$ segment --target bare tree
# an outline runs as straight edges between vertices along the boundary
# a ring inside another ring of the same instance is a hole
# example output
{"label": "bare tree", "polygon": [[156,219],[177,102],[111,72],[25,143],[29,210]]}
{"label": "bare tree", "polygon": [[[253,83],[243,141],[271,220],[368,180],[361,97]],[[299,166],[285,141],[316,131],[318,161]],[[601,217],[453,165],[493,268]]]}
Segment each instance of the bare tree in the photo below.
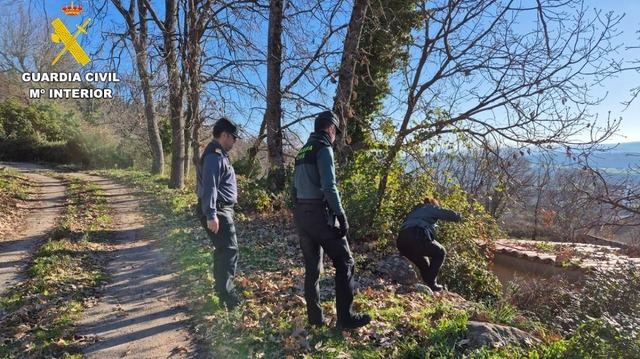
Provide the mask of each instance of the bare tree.
{"label": "bare tree", "polygon": [[[636,215],[640,215],[640,166],[630,167],[626,173],[616,178],[609,176],[601,170],[593,167],[587,162],[583,167],[583,171],[588,174],[592,186],[588,187],[575,185],[575,183],[571,183],[572,188],[583,195],[607,205],[614,209]],[[640,226],[640,220],[634,224]]]}
{"label": "bare tree", "polygon": [[207,24],[212,14],[212,1],[208,0],[186,0],[185,13],[185,32],[186,44],[183,45],[182,60],[188,77],[185,84],[187,87],[187,107],[185,125],[185,154],[187,158],[184,163],[184,174],[187,175],[189,171],[189,165],[191,162],[198,168],[200,164],[200,130],[202,123],[201,109],[200,103],[202,87],[202,57],[203,47],[202,42],[207,28]]}
{"label": "bare tree", "polygon": [[284,189],[285,181],[284,174],[285,168],[283,149],[283,138],[281,125],[282,111],[281,75],[282,53],[283,6],[283,0],[270,0],[269,7],[268,43],[267,60],[267,106],[264,117],[264,123],[266,123],[270,186],[272,191],[278,191]]}
{"label": "bare tree", "polygon": [[[571,181],[567,184],[574,191],[587,198],[607,207],[610,215],[605,217],[600,225],[614,227],[625,227],[640,226],[640,177],[640,165],[630,166],[621,175],[613,176],[591,164],[589,156],[580,157],[575,165],[582,166],[584,176],[589,177],[590,186],[584,186],[577,182]],[[612,74],[622,74],[630,72],[640,73],[640,60],[633,59],[628,61],[613,62]],[[640,96],[640,86],[630,89],[630,98],[622,103],[628,107]],[[636,50],[640,47],[636,45],[626,46],[626,50]],[[602,151],[609,151],[613,148],[607,148]]]}
{"label": "bare tree", "polygon": [[338,138],[336,144],[336,151],[340,159],[346,151],[346,143],[348,135],[346,132],[347,123],[354,115],[351,105],[356,68],[360,39],[367,9],[369,5],[369,0],[355,0],[344,45],[338,76],[338,83],[334,100],[333,110],[341,119],[341,128],[344,132]]}
{"label": "bare tree", "polygon": [[[314,99],[330,96],[324,91],[328,81],[334,82],[334,72],[331,66],[331,60],[339,55],[339,40],[348,24],[341,23],[339,15],[343,0],[331,1],[311,0],[313,1],[284,1],[281,40],[280,85],[280,129],[268,133],[267,128],[268,124],[266,115],[263,119],[257,135],[248,151],[248,163],[254,163],[264,139],[268,138],[266,142],[277,145],[266,151],[275,151],[276,168],[280,167],[280,153],[282,153],[282,162],[285,163],[287,158],[286,148],[295,146],[290,139],[299,142],[298,133],[291,128],[303,121],[314,117],[315,111],[309,113],[308,109],[326,110],[328,106]],[[268,71],[267,86],[267,113],[273,94],[268,86],[271,86],[270,71]],[[274,57],[267,54],[266,59],[274,60]],[[289,123],[283,123],[290,118]]]}
{"label": "bare tree", "polygon": [[[56,65],[52,67],[52,60],[60,49],[58,44],[54,43],[50,40],[49,25],[44,18],[25,4],[6,3],[0,6],[1,13],[0,18],[0,27],[6,30],[0,40],[0,79],[3,85],[0,89],[0,98],[11,97],[18,98],[25,102],[30,102],[27,89],[29,86],[20,80],[20,74],[26,72],[73,72],[79,69],[78,63],[67,57],[63,57]],[[47,88],[49,84],[38,85]],[[73,86],[78,84],[69,84]]]}
{"label": "bare tree", "polygon": [[[112,0],[112,2],[124,19],[127,27],[127,34],[134,48],[136,68],[139,77],[144,99],[144,111],[147,127],[148,139],[150,144],[152,155],[152,173],[162,175],[164,171],[164,153],[154,106],[150,75],[148,69],[148,61],[147,57],[148,45],[147,9],[144,5],[142,0],[130,0],[129,6],[125,7],[120,0]],[[136,22],[136,7],[138,16]]]}
{"label": "bare tree", "polygon": [[440,151],[427,155],[425,167],[432,170],[437,181],[442,187],[447,187],[451,179],[474,198],[482,203],[490,214],[496,219],[500,219],[506,210],[522,200],[524,190],[531,185],[534,178],[527,155],[531,151],[523,150],[518,150],[505,145],[487,144],[481,147],[462,141],[451,143],[456,147],[446,147]]}
{"label": "bare tree", "polygon": [[177,0],[165,0],[165,16],[164,21],[160,19],[155,10],[148,0],[142,0],[162,34],[163,41],[162,54],[167,71],[169,99],[169,115],[172,129],[171,170],[169,185],[170,188],[182,188],[184,184],[185,136],[185,120],[183,114],[183,89],[178,60],[178,44],[181,40],[177,31],[178,23],[178,4]]}
{"label": "bare tree", "polygon": [[[255,80],[259,72],[258,67],[265,64],[268,55],[258,47],[260,33],[257,28],[262,25],[261,21],[264,10],[269,8],[262,3],[248,0],[211,1],[209,15],[203,17],[201,60],[200,70],[201,88],[200,94],[209,106],[201,109],[201,119],[193,124],[194,128],[192,132],[194,136],[200,136],[199,129],[207,118],[216,118],[220,115],[226,115],[232,111],[242,115],[255,111],[263,113],[264,106],[257,110],[246,104],[256,97],[264,99],[265,95],[260,86]],[[195,151],[200,140],[194,139],[192,143],[194,155],[194,159],[198,156]],[[236,120],[241,126],[248,124],[248,119],[243,125],[242,118]]]}
{"label": "bare tree", "polygon": [[[604,59],[615,47],[610,43],[614,34],[612,30],[621,18],[595,11],[590,18],[581,0],[539,0],[535,6],[527,7],[516,1],[498,0],[445,0],[433,2],[421,1],[419,5],[422,16],[422,31],[415,33],[411,52],[412,57],[400,76],[404,84],[395,96],[404,113],[397,129],[397,136],[390,142],[378,188],[378,208],[384,198],[390,167],[403,147],[448,134],[465,134],[480,143],[486,143],[489,139],[498,138],[518,146],[531,145],[542,147],[553,144],[595,144],[609,137],[617,127],[618,122],[608,123],[597,129],[587,116],[586,108],[597,101],[588,96],[588,84],[598,81],[609,65]],[[536,15],[540,31],[521,30],[516,24],[521,18]],[[586,130],[592,137],[586,140],[576,139],[576,135]]]}
{"label": "bare tree", "polygon": [[534,221],[532,239],[537,240],[542,203],[551,180],[551,169],[552,163],[546,156],[538,165],[535,183],[535,202],[533,210]]}
{"label": "bare tree", "polygon": [[[544,222],[552,221],[546,224],[553,230],[550,234],[557,239],[573,242],[580,241],[583,236],[595,229],[615,222],[619,217],[619,211],[604,203],[583,194],[587,191],[592,191],[594,185],[588,172],[575,166],[560,165],[556,163],[546,178],[547,182],[544,199],[544,209],[537,213],[538,218],[553,215]],[[594,191],[599,193],[599,188]]]}

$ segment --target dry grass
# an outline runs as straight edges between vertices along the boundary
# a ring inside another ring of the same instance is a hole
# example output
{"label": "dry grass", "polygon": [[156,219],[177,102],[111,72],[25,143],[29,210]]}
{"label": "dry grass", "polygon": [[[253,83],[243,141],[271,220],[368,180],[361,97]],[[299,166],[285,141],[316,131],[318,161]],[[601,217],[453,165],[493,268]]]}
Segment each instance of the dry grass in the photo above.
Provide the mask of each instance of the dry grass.
{"label": "dry grass", "polygon": [[26,177],[20,175],[17,171],[2,167],[0,170],[0,238],[4,238],[14,232],[16,227],[21,221],[27,211],[25,201],[29,196],[30,183]]}

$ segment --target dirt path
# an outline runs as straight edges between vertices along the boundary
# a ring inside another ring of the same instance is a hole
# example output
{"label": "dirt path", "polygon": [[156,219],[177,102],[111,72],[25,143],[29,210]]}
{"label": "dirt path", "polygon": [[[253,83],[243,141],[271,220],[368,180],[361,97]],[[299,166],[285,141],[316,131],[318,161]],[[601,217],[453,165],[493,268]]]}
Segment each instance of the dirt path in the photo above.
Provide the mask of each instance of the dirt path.
{"label": "dirt path", "polygon": [[0,239],[0,292],[20,282],[24,276],[24,267],[27,265],[32,252],[40,242],[46,239],[48,234],[55,226],[64,206],[65,194],[65,187],[60,180],[38,173],[46,170],[41,167],[33,164],[19,163],[2,163],[2,166],[10,167],[19,171],[33,183],[33,193],[27,201],[29,205],[29,213],[25,216],[24,223],[16,232]]}
{"label": "dirt path", "polygon": [[83,179],[95,183],[105,191],[109,204],[114,210],[112,228],[115,253],[107,268],[110,277],[110,281],[95,306],[86,310],[78,334],[97,339],[82,350],[87,358],[120,358],[124,357],[139,358],[197,357],[195,345],[190,341],[187,326],[186,308],[176,295],[176,274],[172,273],[154,238],[148,234],[143,217],[138,209],[139,203],[130,189],[103,178],[79,174],[73,174]]}

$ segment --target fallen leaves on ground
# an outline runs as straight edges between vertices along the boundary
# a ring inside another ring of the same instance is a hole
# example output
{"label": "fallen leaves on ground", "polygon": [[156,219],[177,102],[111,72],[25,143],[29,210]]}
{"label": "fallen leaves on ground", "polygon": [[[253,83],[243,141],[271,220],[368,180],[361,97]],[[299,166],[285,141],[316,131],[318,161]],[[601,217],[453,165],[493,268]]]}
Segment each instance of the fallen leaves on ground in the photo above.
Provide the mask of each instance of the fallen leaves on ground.
{"label": "fallen leaves on ground", "polygon": [[16,171],[2,167],[0,170],[0,239],[9,234],[15,233],[16,228],[20,223],[22,219],[28,211],[28,207],[25,201],[29,196],[29,191],[33,184],[25,177],[21,175]]}
{"label": "fallen leaves on ground", "polygon": [[19,354],[31,357],[60,357],[64,354],[78,353],[77,344],[87,339],[75,337],[73,322],[81,315],[84,305],[95,305],[95,297],[98,289],[105,279],[103,268],[107,260],[110,247],[105,241],[104,236],[98,235],[105,223],[94,219],[98,217],[107,218],[107,209],[102,200],[97,198],[98,192],[96,187],[81,181],[73,181],[67,191],[67,199],[64,215],[58,227],[50,236],[49,240],[37,250],[29,267],[29,278],[6,292],[0,297],[0,356],[14,357]]}

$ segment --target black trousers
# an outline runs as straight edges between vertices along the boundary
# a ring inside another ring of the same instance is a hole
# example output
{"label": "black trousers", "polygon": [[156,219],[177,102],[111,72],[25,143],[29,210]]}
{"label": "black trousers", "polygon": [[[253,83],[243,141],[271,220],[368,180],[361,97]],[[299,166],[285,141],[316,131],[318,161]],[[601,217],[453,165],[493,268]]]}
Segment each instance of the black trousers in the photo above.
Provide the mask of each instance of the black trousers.
{"label": "black trousers", "polygon": [[[225,300],[236,295],[233,280],[236,274],[238,259],[238,249],[235,225],[233,219],[234,211],[232,205],[219,207],[217,210],[217,215],[219,222],[219,229],[217,233],[210,231],[207,226],[207,220],[204,215],[200,215],[200,220],[202,225],[206,231],[214,247],[214,256],[213,271],[215,283],[215,290],[221,300]],[[201,204],[198,204],[199,209]]]}
{"label": "black trousers", "polygon": [[435,284],[437,276],[446,256],[446,251],[442,245],[428,236],[423,228],[415,227],[411,227],[400,231],[397,241],[397,247],[400,253],[418,267],[421,276],[424,282],[430,285]]}
{"label": "black trousers", "polygon": [[329,224],[327,218],[326,205],[320,202],[316,204],[298,203],[294,211],[294,219],[298,232],[305,265],[305,296],[308,318],[311,323],[321,323],[323,316],[322,309],[320,305],[319,290],[319,278],[322,267],[323,250],[332,261],[336,270],[335,279],[336,309],[338,322],[347,321],[352,318],[352,308],[354,293],[354,261],[346,237],[340,237],[336,227]]}

